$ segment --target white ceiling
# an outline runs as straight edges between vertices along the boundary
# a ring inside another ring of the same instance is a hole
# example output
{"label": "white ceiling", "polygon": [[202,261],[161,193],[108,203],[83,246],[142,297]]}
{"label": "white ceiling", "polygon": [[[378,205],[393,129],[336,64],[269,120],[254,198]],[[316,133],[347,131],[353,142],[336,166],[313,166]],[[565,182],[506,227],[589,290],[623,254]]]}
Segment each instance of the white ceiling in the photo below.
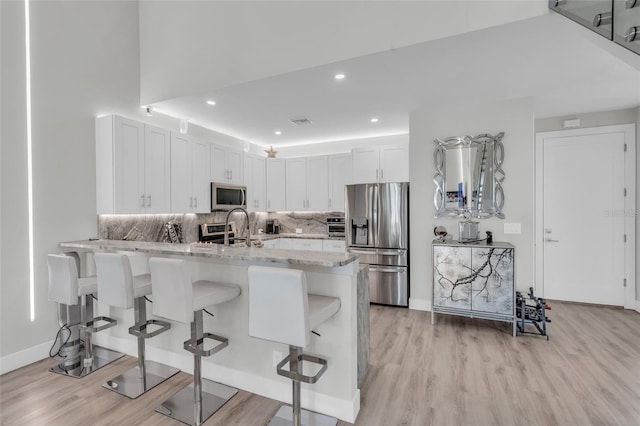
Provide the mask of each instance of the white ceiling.
{"label": "white ceiling", "polygon": [[[156,111],[180,118],[186,118],[192,123],[260,145],[278,147],[395,134],[409,133],[409,112],[425,108],[436,108],[463,102],[476,103],[529,96],[533,97],[536,118],[541,118],[640,106],[640,60],[637,55],[556,14],[544,16],[365,56],[223,88],[210,93],[173,99],[153,104]],[[297,127],[288,120],[302,117],[310,119],[312,124]],[[347,74],[343,81],[336,81],[333,75],[339,72]],[[206,104],[208,98],[218,103],[213,107]],[[371,124],[371,117],[379,117],[379,122]],[[283,131],[281,135],[274,135],[275,130]]]}

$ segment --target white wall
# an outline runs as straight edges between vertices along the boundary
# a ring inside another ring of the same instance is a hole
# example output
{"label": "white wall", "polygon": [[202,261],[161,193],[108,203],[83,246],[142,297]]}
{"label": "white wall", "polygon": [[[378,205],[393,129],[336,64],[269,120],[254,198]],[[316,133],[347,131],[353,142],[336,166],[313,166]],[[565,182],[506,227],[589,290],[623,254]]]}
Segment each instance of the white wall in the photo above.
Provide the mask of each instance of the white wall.
{"label": "white wall", "polygon": [[397,1],[198,1],[194,2],[172,1],[140,1],[141,64],[141,102],[146,104],[181,96],[196,94],[244,82],[440,38],[542,15],[548,13],[548,0],[521,0],[515,1],[489,0]]}
{"label": "white wall", "polygon": [[[433,180],[435,169],[433,162],[434,139],[455,136],[505,132],[503,141],[505,149],[504,171],[506,176],[503,185],[505,195],[504,220],[493,218],[480,220],[479,231],[493,231],[494,241],[508,241],[516,247],[516,285],[518,289],[527,289],[534,284],[534,123],[532,98],[517,99],[478,105],[464,105],[446,108],[438,107],[413,112],[410,117],[410,171],[411,193],[410,218],[411,228],[410,238],[411,262],[411,296],[410,306],[427,307],[431,305],[433,281],[431,243],[434,237],[433,228],[438,225],[443,225],[457,238],[459,219],[442,218],[434,219],[433,199],[435,187]],[[505,222],[521,223],[522,233],[518,235],[505,235],[502,228]]]}
{"label": "white wall", "polygon": [[36,320],[29,322],[29,280],[27,230],[25,100],[23,2],[2,2],[2,101],[3,105],[2,140],[2,328],[0,357],[5,357],[53,340],[57,329],[55,305],[47,301],[48,274],[45,254],[58,252],[58,242],[65,240],[85,239],[96,235],[94,117],[106,109],[119,111],[130,116],[140,115],[139,101],[138,7],[136,2],[31,2],[32,92],[33,129],[35,286]]}
{"label": "white wall", "polygon": [[[15,350],[13,339],[29,327],[29,288],[27,230],[27,217],[26,125],[24,30],[24,4],[20,2],[0,2],[0,92],[1,96],[0,133],[0,223],[0,249],[2,253],[0,259],[0,357]],[[22,340],[29,337],[17,337]]]}

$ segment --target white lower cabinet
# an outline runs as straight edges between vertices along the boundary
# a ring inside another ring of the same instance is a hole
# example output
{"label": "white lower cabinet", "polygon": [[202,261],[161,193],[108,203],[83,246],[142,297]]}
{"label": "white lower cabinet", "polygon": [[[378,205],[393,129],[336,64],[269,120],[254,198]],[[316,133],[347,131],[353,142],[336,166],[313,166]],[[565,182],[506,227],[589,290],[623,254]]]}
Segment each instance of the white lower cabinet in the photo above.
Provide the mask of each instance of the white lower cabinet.
{"label": "white lower cabinet", "polygon": [[345,240],[327,240],[319,239],[297,238],[274,238],[276,239],[265,240],[263,243],[265,248],[276,248],[294,250],[323,251],[328,252],[345,252]]}
{"label": "white lower cabinet", "polygon": [[293,239],[293,250],[297,250],[323,251],[323,244],[322,240],[318,239]]}
{"label": "white lower cabinet", "polygon": [[326,252],[345,252],[345,248],[346,248],[344,240],[322,240],[322,250]]}
{"label": "white lower cabinet", "polygon": [[267,240],[263,241],[263,244],[264,248],[280,248],[280,239],[270,239],[272,240]]}

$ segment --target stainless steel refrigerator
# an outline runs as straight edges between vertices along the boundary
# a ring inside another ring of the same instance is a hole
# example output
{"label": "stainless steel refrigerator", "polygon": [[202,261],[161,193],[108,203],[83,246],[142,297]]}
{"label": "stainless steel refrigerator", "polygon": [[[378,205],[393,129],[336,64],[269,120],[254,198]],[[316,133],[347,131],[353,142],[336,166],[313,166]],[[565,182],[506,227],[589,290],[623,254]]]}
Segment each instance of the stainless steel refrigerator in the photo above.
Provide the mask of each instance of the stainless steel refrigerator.
{"label": "stainless steel refrigerator", "polygon": [[346,196],[345,204],[346,238],[347,252],[359,255],[360,263],[369,265],[370,299],[372,303],[400,306],[408,306],[409,290],[409,182],[400,183],[380,183],[347,185],[345,190]]}

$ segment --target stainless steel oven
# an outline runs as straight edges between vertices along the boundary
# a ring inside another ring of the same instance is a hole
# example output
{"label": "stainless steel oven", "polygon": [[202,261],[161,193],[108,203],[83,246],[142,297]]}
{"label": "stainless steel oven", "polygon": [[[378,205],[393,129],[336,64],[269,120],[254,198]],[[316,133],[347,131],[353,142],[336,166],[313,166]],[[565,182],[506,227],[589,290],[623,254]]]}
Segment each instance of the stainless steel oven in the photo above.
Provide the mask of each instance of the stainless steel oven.
{"label": "stainless steel oven", "polygon": [[247,208],[246,186],[229,184],[216,182],[211,182],[211,211],[222,210],[227,210],[238,207]]}
{"label": "stainless steel oven", "polygon": [[327,227],[327,235],[334,237],[345,237],[345,221],[344,217],[329,217],[326,219]]}
{"label": "stainless steel oven", "polygon": [[[205,223],[198,226],[199,242],[211,244],[224,244],[225,228],[225,223]],[[229,244],[234,244],[237,233],[236,230],[236,226],[234,222],[229,222],[228,226],[229,240]]]}

